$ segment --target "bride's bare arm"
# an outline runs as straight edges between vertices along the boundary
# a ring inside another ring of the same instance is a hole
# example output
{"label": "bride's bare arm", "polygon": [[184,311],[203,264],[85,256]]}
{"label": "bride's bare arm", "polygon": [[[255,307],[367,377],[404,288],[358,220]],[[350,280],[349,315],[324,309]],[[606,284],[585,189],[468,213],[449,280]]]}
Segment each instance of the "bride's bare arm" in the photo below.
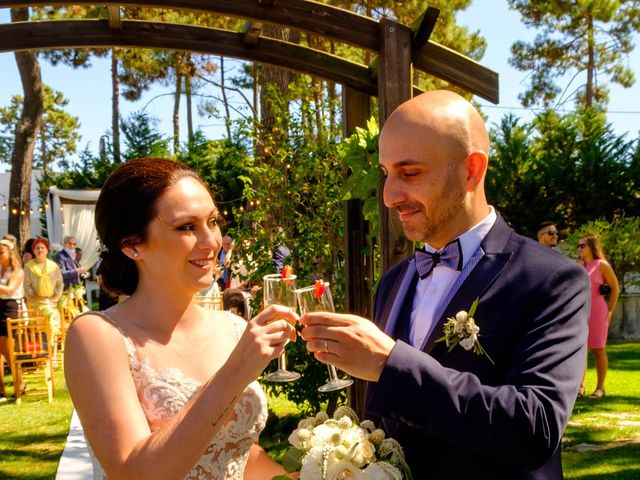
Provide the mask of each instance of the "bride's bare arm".
{"label": "bride's bare arm", "polygon": [[286,340],[295,338],[295,331],[291,325],[297,317],[287,307],[271,306],[249,322],[238,344],[225,363],[213,377],[209,379],[180,412],[155,432],[151,432],[138,398],[122,336],[112,325],[89,314],[80,318],[69,329],[65,351],[65,374],[68,387],[88,440],[109,478],[124,479],[154,478],[161,479],[183,478],[196,463],[217,431],[221,428],[234,403],[247,386],[282,349]]}

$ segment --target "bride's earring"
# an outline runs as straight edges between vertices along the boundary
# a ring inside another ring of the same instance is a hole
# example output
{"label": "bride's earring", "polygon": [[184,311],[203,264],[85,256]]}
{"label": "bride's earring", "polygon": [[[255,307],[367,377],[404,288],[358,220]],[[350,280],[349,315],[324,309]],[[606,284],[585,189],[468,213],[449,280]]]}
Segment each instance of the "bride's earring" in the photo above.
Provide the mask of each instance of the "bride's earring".
{"label": "bride's earring", "polygon": [[137,251],[133,251],[132,256],[132,257],[136,259],[139,258],[139,253]]}

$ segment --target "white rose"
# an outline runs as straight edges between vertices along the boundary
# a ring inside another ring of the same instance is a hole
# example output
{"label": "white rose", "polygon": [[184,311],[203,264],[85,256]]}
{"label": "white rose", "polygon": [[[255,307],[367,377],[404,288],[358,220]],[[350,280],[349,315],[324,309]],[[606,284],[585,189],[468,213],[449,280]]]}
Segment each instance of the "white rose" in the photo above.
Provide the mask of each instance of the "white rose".
{"label": "white rose", "polygon": [[300,472],[300,478],[307,480],[322,480],[322,468],[321,468],[323,457],[323,447],[313,447],[302,460],[302,466]]}
{"label": "white rose", "polygon": [[335,444],[339,442],[341,438],[341,432],[336,424],[332,424],[327,422],[314,428],[312,436],[311,443],[313,445],[321,446],[329,444]]}
{"label": "white rose", "polygon": [[463,332],[468,318],[468,314],[464,311],[461,311],[456,314],[455,318],[456,322],[454,328],[454,333],[459,334]]}
{"label": "white rose", "polygon": [[477,335],[474,334],[461,340],[460,345],[466,350],[471,350],[474,346],[477,340]]}

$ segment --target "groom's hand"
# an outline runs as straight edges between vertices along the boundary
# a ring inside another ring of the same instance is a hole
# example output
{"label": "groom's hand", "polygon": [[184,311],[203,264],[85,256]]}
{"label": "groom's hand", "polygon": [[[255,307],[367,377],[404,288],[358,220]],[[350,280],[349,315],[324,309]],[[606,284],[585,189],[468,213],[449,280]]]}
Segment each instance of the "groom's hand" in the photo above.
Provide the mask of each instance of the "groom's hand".
{"label": "groom's hand", "polygon": [[355,377],[370,381],[378,381],[388,357],[396,342],[378,328],[373,322],[359,316],[324,312],[315,312],[303,315],[299,321],[304,326],[301,336],[306,342],[306,348],[321,362],[331,364]]}

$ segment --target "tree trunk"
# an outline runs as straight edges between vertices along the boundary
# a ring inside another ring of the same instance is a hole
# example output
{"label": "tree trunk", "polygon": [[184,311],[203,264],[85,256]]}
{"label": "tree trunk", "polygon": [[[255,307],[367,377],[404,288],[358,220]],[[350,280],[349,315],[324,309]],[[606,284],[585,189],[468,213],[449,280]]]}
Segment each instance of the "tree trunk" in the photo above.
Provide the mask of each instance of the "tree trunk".
{"label": "tree trunk", "polygon": [[180,65],[181,59],[179,56],[176,62],[175,75],[176,73],[175,92],[173,114],[173,146],[174,154],[178,155],[180,148],[179,125],[179,111],[182,92],[182,81],[183,77]]}
{"label": "tree trunk", "polygon": [[585,97],[585,103],[587,107],[591,107],[593,104],[594,93],[593,88],[593,84],[595,65],[595,47],[594,30],[593,17],[590,13],[587,19],[588,25],[588,56],[587,79]]}
{"label": "tree trunk", "polygon": [[185,90],[187,115],[188,141],[190,144],[193,140],[194,135],[193,126],[192,96],[192,85],[191,83],[194,72],[193,66],[191,62],[191,54],[187,54],[186,62],[187,66],[187,71],[185,74]]}
{"label": "tree trunk", "polygon": [[226,91],[225,80],[225,73],[224,58],[222,55],[220,58],[220,86],[225,112],[225,125],[227,133],[228,140],[230,143],[232,139],[231,130],[231,120],[229,104]]}
{"label": "tree trunk", "polygon": [[[269,65],[262,65],[262,81],[260,93],[260,99],[261,113],[260,118],[262,138],[273,136],[275,143],[285,140],[283,131],[277,134],[273,131],[276,124],[275,115],[271,107],[271,100],[269,97],[267,86],[271,84],[275,87],[277,96],[281,98],[286,98],[289,84],[293,82],[295,78],[295,74],[289,70],[282,68]],[[286,28],[279,26],[270,24],[266,24],[264,30],[265,36],[294,43],[298,43],[300,38],[299,32],[293,32]],[[260,153],[264,156],[264,150]]]}
{"label": "tree trunk", "polygon": [[[11,160],[11,173],[9,193],[9,212],[8,231],[17,237],[18,243],[21,247],[30,236],[30,207],[31,181],[33,154],[36,139],[41,125],[43,109],[43,89],[39,64],[34,53],[29,51],[14,52],[22,84],[24,95],[24,101],[20,119],[16,127],[14,145]],[[29,12],[28,8],[11,9],[11,22],[24,22],[29,20]]]}
{"label": "tree trunk", "polygon": [[114,48],[111,51],[111,69],[112,91],[112,139],[113,159],[114,163],[118,164],[121,163],[120,141],[119,128],[119,85],[118,66],[119,62],[118,55],[118,49]]}

